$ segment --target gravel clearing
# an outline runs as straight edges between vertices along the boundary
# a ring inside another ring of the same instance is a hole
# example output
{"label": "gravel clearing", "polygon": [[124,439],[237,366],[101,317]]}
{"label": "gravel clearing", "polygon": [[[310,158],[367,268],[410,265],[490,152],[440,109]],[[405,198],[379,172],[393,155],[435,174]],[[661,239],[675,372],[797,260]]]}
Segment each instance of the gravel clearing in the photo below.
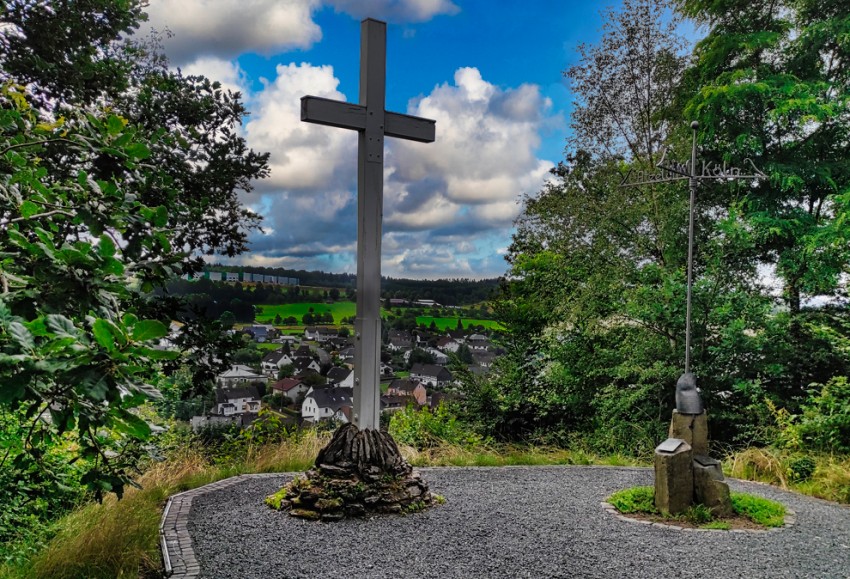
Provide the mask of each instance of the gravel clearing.
{"label": "gravel clearing", "polygon": [[265,507],[263,497],[277,490],[294,475],[253,479],[194,497],[187,524],[201,568],[201,577],[212,579],[357,578],[597,577],[601,578],[724,577],[760,578],[819,577],[850,578],[850,508],[761,485],[732,480],[730,487],[777,500],[796,511],[797,525],[766,533],[688,531],[624,522],[605,512],[599,504],[614,491],[633,486],[652,484],[652,469],[568,466],[564,467],[419,468],[434,493],[444,496],[447,502],[421,513],[327,523],[303,521]]}

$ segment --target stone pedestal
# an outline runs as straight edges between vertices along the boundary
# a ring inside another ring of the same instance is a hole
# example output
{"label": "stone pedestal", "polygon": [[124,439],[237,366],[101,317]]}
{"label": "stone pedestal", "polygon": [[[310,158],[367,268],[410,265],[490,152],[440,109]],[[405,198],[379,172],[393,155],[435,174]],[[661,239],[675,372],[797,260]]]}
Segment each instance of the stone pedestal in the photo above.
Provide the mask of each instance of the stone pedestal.
{"label": "stone pedestal", "polygon": [[720,462],[705,455],[695,455],[693,463],[694,496],[695,502],[710,508],[713,514],[720,517],[731,516],[733,512],[728,484],[724,480]]}
{"label": "stone pedestal", "polygon": [[673,438],[682,439],[690,445],[695,455],[701,455],[708,456],[708,435],[707,416],[705,412],[698,414],[684,414],[674,410],[669,429],[668,437]]}
{"label": "stone pedestal", "polygon": [[332,521],[374,513],[402,513],[419,511],[433,504],[434,500],[427,484],[401,455],[395,442],[386,432],[367,429],[361,431],[354,425],[348,424],[339,428],[330,443],[320,451],[313,469],[309,470],[304,478],[299,477],[265,500],[273,509],[288,510],[292,516],[315,520]]}
{"label": "stone pedestal", "polygon": [[655,451],[654,468],[655,472],[655,506],[660,511],[672,514],[678,514],[690,507],[693,502],[694,488],[693,457],[693,451],[689,443],[682,439],[668,438],[657,447]]}

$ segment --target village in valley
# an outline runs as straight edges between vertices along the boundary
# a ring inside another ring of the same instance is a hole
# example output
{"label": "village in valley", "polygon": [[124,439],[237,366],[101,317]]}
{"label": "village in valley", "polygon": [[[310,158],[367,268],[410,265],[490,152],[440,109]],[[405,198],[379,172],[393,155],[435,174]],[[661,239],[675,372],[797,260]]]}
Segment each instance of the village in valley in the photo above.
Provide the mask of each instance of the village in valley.
{"label": "village in valley", "polygon": [[[308,325],[295,329],[290,325],[256,322],[238,325],[228,332],[238,335],[244,344],[241,354],[227,370],[215,377],[214,401],[203,405],[189,420],[194,431],[250,426],[263,413],[275,415],[285,425],[309,428],[322,425],[332,427],[352,422],[354,387],[354,332],[347,323]],[[483,376],[489,372],[494,361],[502,351],[491,339],[492,331],[457,317],[455,325],[440,330],[432,319],[431,324],[392,324],[390,320],[411,319],[415,314],[449,312],[461,309],[456,306],[448,307],[430,299],[387,298],[383,302],[388,314],[382,334],[380,371],[381,381],[380,406],[382,417],[405,408],[435,409],[444,401],[456,397],[461,376]],[[219,284],[239,284],[247,287],[298,286],[298,278],[231,272],[205,272],[200,278]],[[329,295],[327,290],[313,290],[318,295]],[[180,324],[174,324],[171,332],[180,332]],[[254,351],[252,360],[245,353]],[[340,322],[354,322],[348,317]]]}

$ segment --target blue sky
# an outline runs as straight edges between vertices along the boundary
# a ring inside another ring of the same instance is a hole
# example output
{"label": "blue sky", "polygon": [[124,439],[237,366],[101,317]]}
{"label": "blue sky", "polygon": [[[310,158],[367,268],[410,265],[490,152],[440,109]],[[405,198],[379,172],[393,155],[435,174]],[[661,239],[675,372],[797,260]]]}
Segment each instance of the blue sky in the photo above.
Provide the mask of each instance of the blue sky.
{"label": "blue sky", "polygon": [[386,109],[436,119],[436,142],[425,144],[386,139],[382,273],[390,276],[416,278],[495,277],[507,271],[504,259],[522,194],[539,192],[551,167],[562,158],[572,100],[562,72],[575,62],[577,44],[599,40],[603,3],[570,1],[358,0],[149,0],[150,27],[172,32],[164,47],[172,65],[190,73],[203,74],[241,92],[251,114],[241,129],[252,149],[271,152],[271,175],[241,200],[264,217],[264,233],[251,236],[251,250],[232,263],[339,272],[356,271],[356,136],[354,132],[300,122],[300,97],[308,94],[356,102],[358,97],[360,20],[368,16],[388,22]]}

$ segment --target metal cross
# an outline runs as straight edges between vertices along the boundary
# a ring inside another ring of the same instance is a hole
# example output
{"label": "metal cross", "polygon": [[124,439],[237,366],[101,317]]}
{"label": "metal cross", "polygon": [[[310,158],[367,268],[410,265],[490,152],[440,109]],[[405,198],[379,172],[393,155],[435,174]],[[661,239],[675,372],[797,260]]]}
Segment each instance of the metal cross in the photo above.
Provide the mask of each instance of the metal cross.
{"label": "metal cross", "polygon": [[353,422],[361,429],[378,429],[380,425],[380,351],[381,331],[380,300],[384,135],[422,142],[434,142],[436,121],[385,111],[386,23],[372,19],[366,19],[361,22],[360,83],[359,105],[311,96],[301,98],[301,120],[336,127],[357,130],[359,134],[358,154],[357,302],[356,307],[354,372],[355,376]]}
{"label": "metal cross", "polygon": [[687,274],[685,366],[685,374],[690,374],[691,350],[691,306],[692,300],[695,199],[697,186],[700,181],[714,179],[730,180],[745,179],[750,180],[766,178],[765,174],[757,168],[749,158],[743,161],[749,164],[754,173],[746,174],[739,168],[703,161],[698,174],[696,155],[696,140],[699,123],[695,120],[691,124],[693,134],[690,163],[665,165],[666,149],[661,160],[656,166],[662,172],[648,172],[640,171],[636,173],[637,181],[629,181],[629,177],[633,174],[632,170],[622,179],[621,186],[635,186],[682,180],[688,179],[690,192],[689,211]]}

